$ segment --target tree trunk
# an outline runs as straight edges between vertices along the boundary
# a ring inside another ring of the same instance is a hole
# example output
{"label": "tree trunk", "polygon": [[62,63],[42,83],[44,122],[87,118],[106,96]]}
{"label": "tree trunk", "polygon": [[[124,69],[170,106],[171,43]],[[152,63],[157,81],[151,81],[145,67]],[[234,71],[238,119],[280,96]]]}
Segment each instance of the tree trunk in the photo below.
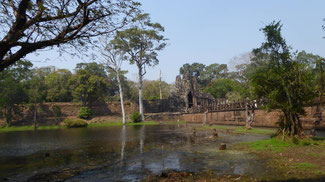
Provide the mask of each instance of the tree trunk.
{"label": "tree trunk", "polygon": [[141,120],[144,121],[144,115],[143,100],[142,92],[143,86],[143,79],[142,66],[138,66],[139,72],[139,111],[141,115]]}
{"label": "tree trunk", "polygon": [[37,108],[35,104],[34,109],[34,130],[36,130],[37,126],[36,127],[37,123]]}
{"label": "tree trunk", "polygon": [[162,75],[160,70],[159,86],[160,96],[160,101],[162,98],[162,83],[161,85]]}
{"label": "tree trunk", "polygon": [[249,105],[247,102],[245,107],[246,113],[246,123],[245,127],[248,129],[251,129],[250,123],[251,117],[249,110]]}
{"label": "tree trunk", "polygon": [[5,114],[7,125],[7,127],[10,127],[11,126],[12,116],[12,108],[8,108],[7,110],[6,108]]}
{"label": "tree trunk", "polygon": [[120,99],[121,104],[122,116],[123,120],[123,124],[126,124],[126,118],[125,114],[124,103],[123,92],[121,83],[120,81],[119,72],[118,70],[116,71],[117,75],[117,79],[119,87]]}

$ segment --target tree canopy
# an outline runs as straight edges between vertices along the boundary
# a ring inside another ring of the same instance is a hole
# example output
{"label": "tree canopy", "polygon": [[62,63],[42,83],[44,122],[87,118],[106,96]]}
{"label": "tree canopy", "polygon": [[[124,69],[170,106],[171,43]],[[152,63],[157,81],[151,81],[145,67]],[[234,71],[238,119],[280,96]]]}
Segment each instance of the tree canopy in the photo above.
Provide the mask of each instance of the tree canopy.
{"label": "tree canopy", "polygon": [[139,3],[131,0],[114,0],[110,1],[100,0],[74,0],[70,1],[60,0],[9,0],[0,2],[0,20],[1,24],[0,29],[0,71],[19,60],[28,54],[47,47],[52,48],[57,45],[60,51],[65,51],[70,48],[77,48],[79,54],[81,54],[89,49],[96,41],[96,36],[110,33],[125,26],[139,11]]}
{"label": "tree canopy", "polygon": [[166,44],[166,40],[162,34],[160,33],[164,31],[164,27],[157,23],[152,23],[149,14],[140,14],[135,18],[133,20],[134,23],[132,27],[123,31],[117,31],[116,35],[111,42],[113,48],[122,53],[129,62],[136,65],[138,69],[138,77],[139,81],[138,85],[139,93],[139,111],[141,115],[142,120],[144,120],[143,95],[142,97],[143,81],[143,77],[146,73],[146,67],[154,66],[159,63],[158,56],[158,52],[165,48]]}
{"label": "tree canopy", "polygon": [[312,85],[313,76],[307,65],[303,61],[298,61],[296,57],[291,53],[291,49],[287,45],[285,40],[282,36],[281,31],[282,25],[278,22],[273,22],[262,29],[266,38],[265,42],[260,46],[262,47],[253,50],[254,55],[253,59],[257,62],[263,62],[251,75],[250,80],[253,92],[257,97],[266,99],[266,103],[265,107],[270,110],[275,109],[280,109],[283,114],[280,118],[279,122],[281,133],[285,133],[291,135],[296,135],[303,136],[302,123],[301,125],[300,116],[305,114],[304,105],[312,101],[315,95]]}

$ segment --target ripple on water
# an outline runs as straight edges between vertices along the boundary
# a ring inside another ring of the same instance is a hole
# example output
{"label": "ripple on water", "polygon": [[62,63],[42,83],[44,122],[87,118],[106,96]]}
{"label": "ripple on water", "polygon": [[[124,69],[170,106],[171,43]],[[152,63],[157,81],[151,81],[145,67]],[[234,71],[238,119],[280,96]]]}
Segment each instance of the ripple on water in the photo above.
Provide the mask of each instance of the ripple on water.
{"label": "ripple on water", "polygon": [[198,137],[193,137],[184,126],[179,128],[174,125],[161,125],[159,126],[138,126],[93,128],[29,132],[17,132],[1,134],[0,141],[0,178],[8,178],[22,180],[26,180],[32,176],[36,179],[45,180],[54,176],[57,179],[67,179],[66,175],[69,173],[69,180],[74,181],[78,180],[85,181],[104,181],[113,180],[136,181],[150,174],[159,174],[164,170],[187,171],[213,170],[218,174],[249,174],[255,177],[259,175],[264,176],[267,167],[264,160],[246,152],[229,150],[223,151],[218,151],[218,144],[222,142],[228,145],[240,142],[267,138],[269,136],[252,134],[246,135],[236,135],[221,133],[219,138],[209,143],[205,138],[209,136],[209,132],[198,133]]}

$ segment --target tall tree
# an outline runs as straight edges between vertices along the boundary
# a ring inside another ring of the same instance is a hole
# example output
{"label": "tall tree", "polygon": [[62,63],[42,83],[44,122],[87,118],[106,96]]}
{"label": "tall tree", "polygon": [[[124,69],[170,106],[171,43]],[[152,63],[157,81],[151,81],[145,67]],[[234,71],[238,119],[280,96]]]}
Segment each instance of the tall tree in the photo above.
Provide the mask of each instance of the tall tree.
{"label": "tall tree", "polygon": [[221,79],[217,79],[208,85],[203,91],[212,95],[216,98],[226,98],[233,101],[237,101],[237,100],[245,98],[246,95],[247,97],[247,90],[241,85],[243,84],[238,81],[227,78],[219,78]]}
{"label": "tall tree", "polygon": [[[90,74],[92,69],[89,70],[87,66],[85,66],[85,69],[79,68],[77,64],[77,66],[76,73],[73,75],[69,81],[69,85],[71,86],[72,94],[75,100],[78,100],[82,102],[83,106],[87,106],[89,104],[93,102],[100,101],[104,101],[105,94],[108,86],[107,78],[105,77],[94,74]],[[96,63],[98,66],[98,70],[100,70],[104,66],[100,66]],[[94,65],[95,64],[89,63],[90,64]]]}
{"label": "tall tree", "polygon": [[37,124],[37,118],[40,108],[38,105],[42,104],[46,99],[47,90],[47,86],[45,83],[45,77],[44,72],[41,71],[37,69],[35,69],[32,71],[31,78],[24,83],[26,84],[24,84],[27,89],[28,97],[28,105],[30,110],[33,111],[34,115],[33,119],[34,121],[34,126],[36,130]]}
{"label": "tall tree", "polygon": [[102,50],[102,54],[106,59],[105,64],[108,70],[108,73],[111,69],[112,70],[116,73],[116,77],[118,84],[119,92],[120,96],[120,100],[122,113],[123,124],[126,124],[126,118],[124,106],[124,100],[123,93],[122,84],[120,80],[120,73],[122,64],[125,59],[124,52],[119,51],[118,49],[114,49],[110,44],[107,44],[104,50],[103,52]]}
{"label": "tall tree", "polygon": [[262,29],[266,37],[266,42],[264,42],[260,48],[253,50],[254,55],[253,59],[261,62],[265,62],[265,64],[258,67],[251,76],[250,79],[253,91],[259,98],[265,98],[267,102],[265,107],[270,110],[275,109],[280,109],[283,114],[279,119],[280,130],[282,134],[287,134],[291,136],[296,135],[303,137],[304,135],[300,118],[300,115],[305,114],[304,105],[312,101],[315,95],[312,86],[312,82],[313,76],[311,71],[309,71],[307,65],[299,61],[291,54],[290,50],[281,34],[282,25],[278,22],[273,22]]}
{"label": "tall tree", "polygon": [[12,65],[4,70],[5,71],[0,72],[0,108],[3,112],[6,119],[7,125],[7,126],[11,126],[12,116],[14,110],[18,109],[17,105],[21,103],[29,101],[28,100],[28,96],[25,88],[22,82],[29,78],[30,74],[30,68],[32,67],[32,63],[28,61],[18,61],[13,65]]}
{"label": "tall tree", "polygon": [[197,63],[195,62],[191,64],[187,63],[182,66],[179,71],[180,74],[184,76],[185,72],[185,70],[188,70],[191,76],[197,75],[199,85],[201,89],[204,89],[213,81],[220,78],[227,78],[228,76],[228,69],[226,64],[219,64],[215,63],[208,66],[205,65],[201,63]]}
{"label": "tall tree", "polygon": [[0,1],[0,20],[1,24],[0,29],[0,72],[28,54],[47,47],[58,46],[60,51],[64,51],[68,48],[77,48],[81,53],[90,48],[96,40],[95,37],[99,35],[110,33],[125,26],[139,10],[140,3],[135,2],[131,0],[114,0],[110,1],[100,0],[10,0]]}
{"label": "tall tree", "polygon": [[[118,83],[117,78],[116,72],[112,70],[108,70],[108,78],[110,85],[110,86],[108,89],[108,99],[111,100],[118,101],[120,100]],[[128,81],[126,76],[125,76],[128,71],[124,70],[120,70],[119,72],[119,76],[123,91],[123,95],[126,100],[131,98],[131,94],[130,92],[131,86]]]}
{"label": "tall tree", "polygon": [[71,91],[69,88],[68,82],[72,75],[70,71],[65,69],[60,69],[51,73],[45,77],[45,85],[46,83],[48,89],[47,91],[47,95],[46,100],[52,102],[67,102],[72,101],[72,98]]}
{"label": "tall tree", "polygon": [[185,74],[185,70],[188,70],[192,76],[197,75],[199,78],[200,76],[204,71],[206,66],[207,65],[205,65],[201,63],[200,63],[195,62],[191,64],[187,63],[182,66],[179,71],[180,74],[183,75]]}
{"label": "tall tree", "polygon": [[162,89],[161,88],[161,93],[162,99],[167,99],[170,94],[170,88],[169,84],[163,81],[153,80],[155,81],[144,80],[143,85],[144,86],[143,93],[143,98],[146,100],[155,100],[160,99],[160,90],[159,85],[161,85]]}
{"label": "tall tree", "polygon": [[165,30],[159,23],[152,23],[150,19],[149,14],[139,14],[133,21],[133,27],[123,31],[118,31],[115,37],[111,42],[114,48],[126,53],[127,58],[131,64],[135,64],[138,69],[138,77],[139,81],[138,85],[139,91],[139,110],[141,114],[143,121],[144,119],[143,96],[142,94],[143,84],[143,77],[146,73],[146,66],[153,66],[159,64],[158,56],[157,52],[163,49],[166,45],[164,36],[159,34]]}
{"label": "tall tree", "polygon": [[315,77],[313,81],[314,87],[319,97],[322,98],[325,93],[325,59],[318,55],[311,54],[304,51],[302,51],[297,54],[297,61],[299,61],[299,62],[307,65],[313,72]]}

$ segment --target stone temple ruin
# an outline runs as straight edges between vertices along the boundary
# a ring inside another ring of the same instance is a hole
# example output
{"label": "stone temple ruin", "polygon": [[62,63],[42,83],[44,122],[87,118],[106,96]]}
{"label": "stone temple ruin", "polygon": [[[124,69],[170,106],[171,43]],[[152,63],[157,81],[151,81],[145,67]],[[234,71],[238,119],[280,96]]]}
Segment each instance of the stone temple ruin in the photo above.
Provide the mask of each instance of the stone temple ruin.
{"label": "stone temple ruin", "polygon": [[176,88],[176,96],[183,100],[185,102],[185,106],[184,111],[187,112],[192,112],[195,110],[204,110],[211,106],[215,104],[216,100],[215,99],[211,94],[205,93],[200,92],[197,75],[194,75],[194,76],[190,74],[189,70],[185,70],[185,74],[183,76],[179,75],[176,78],[175,86]]}
{"label": "stone temple ruin", "polygon": [[236,101],[232,102],[224,98],[220,98],[216,99],[210,94],[201,92],[199,86],[198,79],[198,75],[192,75],[189,70],[185,70],[184,75],[177,75],[175,83],[175,90],[168,99],[156,100],[144,100],[145,112],[149,113],[170,112],[195,113],[206,113],[212,111],[218,111],[241,110],[246,110],[247,105],[253,103],[248,100],[244,99],[245,100]]}
{"label": "stone temple ruin", "polygon": [[[206,113],[212,111],[218,111],[241,110],[247,110],[247,106],[254,105],[257,109],[256,101],[250,101],[246,99],[235,101],[230,101],[224,98],[218,99],[214,98],[211,94],[207,93],[202,93],[199,88],[198,77],[197,75],[191,75],[190,70],[185,70],[184,76],[180,75],[176,76],[175,88],[175,92],[173,96],[168,99],[179,100],[184,103],[182,109],[179,111],[187,113]],[[248,107],[248,111],[252,109],[251,107]]]}

